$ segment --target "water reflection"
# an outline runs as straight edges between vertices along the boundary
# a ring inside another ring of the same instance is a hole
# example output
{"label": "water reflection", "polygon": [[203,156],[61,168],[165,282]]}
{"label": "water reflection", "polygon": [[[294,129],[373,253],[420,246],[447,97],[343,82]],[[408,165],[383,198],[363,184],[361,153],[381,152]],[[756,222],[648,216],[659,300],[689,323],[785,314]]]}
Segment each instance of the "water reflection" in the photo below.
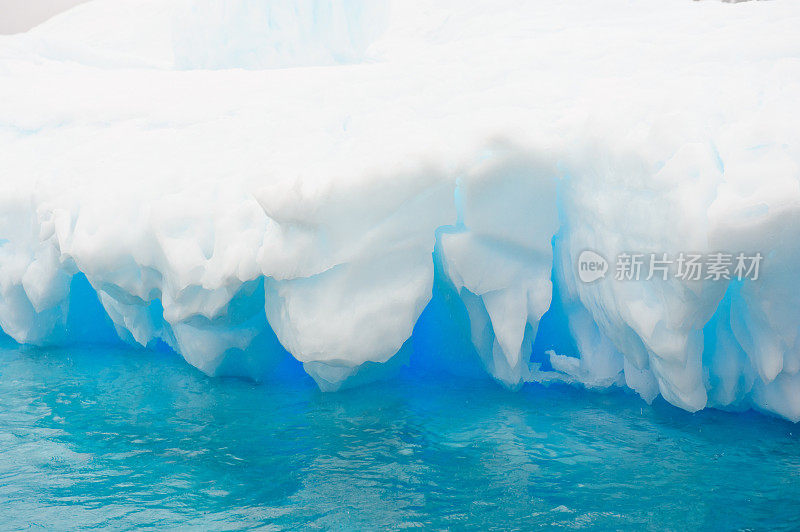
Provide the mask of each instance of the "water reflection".
{"label": "water reflection", "polygon": [[800,454],[792,424],[756,414],[732,414],[710,411],[692,415],[658,402],[652,407],[625,393],[596,394],[563,387],[543,388],[534,385],[512,394],[485,380],[445,379],[406,374],[391,382],[334,394],[320,393],[310,380],[295,373],[261,385],[233,379],[208,379],[170,354],[97,349],[45,351],[10,347],[0,350],[0,493],[10,527],[75,528],[97,526],[199,526],[225,529],[245,526],[296,527],[306,524],[322,527],[455,527],[469,524],[479,527],[591,526],[621,528],[702,526],[728,528],[787,524],[798,518]]}

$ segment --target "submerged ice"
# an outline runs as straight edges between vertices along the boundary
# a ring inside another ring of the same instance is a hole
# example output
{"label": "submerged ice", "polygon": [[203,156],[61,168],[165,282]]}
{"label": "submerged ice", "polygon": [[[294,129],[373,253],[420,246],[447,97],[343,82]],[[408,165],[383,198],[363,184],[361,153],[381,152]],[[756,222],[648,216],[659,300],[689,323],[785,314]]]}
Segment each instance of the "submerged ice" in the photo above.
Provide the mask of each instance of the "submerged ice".
{"label": "submerged ice", "polygon": [[[643,5],[624,2],[474,3],[277,1],[246,2],[94,0],[21,35],[0,37],[0,329],[21,344],[46,345],[119,340],[146,347],[168,346],[206,374],[269,378],[287,355],[298,360],[324,391],[387,377],[408,361],[459,373],[478,366],[511,389],[529,381],[573,383],[594,389],[626,386],[651,402],[657,395],[686,410],[753,407],[800,421],[800,151],[796,95],[800,93],[800,8],[787,0],[736,5],[674,1]],[[616,281],[612,272],[591,284],[580,281],[575,264],[586,249],[610,259],[621,253],[760,253],[765,259],[758,279],[685,280],[677,277]]]}

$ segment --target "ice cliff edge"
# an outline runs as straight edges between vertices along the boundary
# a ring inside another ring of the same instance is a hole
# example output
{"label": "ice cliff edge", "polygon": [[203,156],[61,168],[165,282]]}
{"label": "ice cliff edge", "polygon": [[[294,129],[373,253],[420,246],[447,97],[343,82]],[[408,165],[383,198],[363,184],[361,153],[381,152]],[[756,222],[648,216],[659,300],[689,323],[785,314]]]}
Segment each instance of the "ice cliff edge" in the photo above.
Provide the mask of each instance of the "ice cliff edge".
{"label": "ice cliff edge", "polygon": [[[115,337],[139,346],[167,345],[207,374],[264,377],[287,350],[325,390],[380,377],[410,357],[457,371],[474,363],[511,388],[528,381],[577,383],[590,388],[628,387],[649,401],[659,395],[683,409],[754,407],[800,421],[800,106],[800,7],[787,1],[730,5],[674,1],[655,4],[564,2],[557,3],[249,2],[94,0],[21,35],[0,38],[0,328],[20,344],[48,345],[97,340],[85,327],[91,316],[112,325]],[[589,251],[606,262],[606,270],[594,279],[580,277],[581,256]],[[700,275],[685,275],[689,257],[700,257]],[[708,269],[715,257],[725,262],[727,276]],[[738,256],[748,260],[747,270],[736,271]]]}

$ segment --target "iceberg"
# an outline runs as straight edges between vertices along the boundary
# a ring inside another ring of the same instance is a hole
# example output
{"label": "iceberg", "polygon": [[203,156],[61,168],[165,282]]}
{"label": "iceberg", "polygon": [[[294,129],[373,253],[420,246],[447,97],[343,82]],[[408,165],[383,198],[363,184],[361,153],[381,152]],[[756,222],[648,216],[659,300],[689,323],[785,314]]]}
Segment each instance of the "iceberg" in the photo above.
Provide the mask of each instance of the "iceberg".
{"label": "iceberg", "polygon": [[[483,371],[513,390],[527,382],[562,382],[593,389],[619,387],[693,412],[708,407],[759,410],[800,422],[800,126],[800,6],[788,0],[734,4],[711,2],[518,2],[326,1],[92,0],[20,35],[0,36],[0,329],[19,343],[39,346],[113,342],[173,350],[205,374],[269,379],[290,356],[326,391],[391,377],[404,363],[435,367],[455,373]],[[680,275],[688,255],[730,260],[727,274]],[[642,276],[620,275],[620,258],[642,255]],[[600,270],[588,281],[580,276],[581,255],[588,251]],[[758,270],[732,271],[739,256],[763,259]]]}

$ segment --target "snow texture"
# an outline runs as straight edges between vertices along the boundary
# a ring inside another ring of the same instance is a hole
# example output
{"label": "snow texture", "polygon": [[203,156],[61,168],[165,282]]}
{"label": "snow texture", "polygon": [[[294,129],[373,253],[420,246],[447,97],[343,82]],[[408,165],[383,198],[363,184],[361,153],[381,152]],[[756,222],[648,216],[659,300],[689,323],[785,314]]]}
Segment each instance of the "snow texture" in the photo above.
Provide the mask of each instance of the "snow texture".
{"label": "snow texture", "polygon": [[[290,355],[327,391],[389,376],[405,363],[435,366],[460,374],[477,365],[511,389],[530,381],[571,383],[594,389],[628,387],[650,402],[658,396],[686,410],[755,408],[800,421],[800,158],[800,4],[789,0],[737,4],[667,0],[649,2],[572,0],[559,2],[312,0],[93,0],[20,35],[0,37],[0,329],[19,343],[38,345],[123,341],[151,348],[168,346],[205,373],[268,379]],[[580,281],[575,264],[586,249],[610,259],[622,252],[760,252],[765,258],[758,280],[648,279]]]}

